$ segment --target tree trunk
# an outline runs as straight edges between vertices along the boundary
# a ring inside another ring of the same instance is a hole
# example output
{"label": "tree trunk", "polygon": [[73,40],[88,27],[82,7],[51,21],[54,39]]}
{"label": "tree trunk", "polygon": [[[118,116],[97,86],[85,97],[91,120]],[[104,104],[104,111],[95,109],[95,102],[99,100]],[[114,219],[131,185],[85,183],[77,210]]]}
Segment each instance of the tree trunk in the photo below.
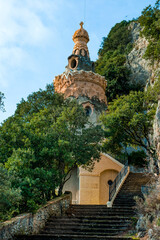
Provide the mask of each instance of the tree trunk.
{"label": "tree trunk", "polygon": [[64,184],[62,182],[59,187],[58,194],[58,196],[61,196],[62,194],[62,192]]}

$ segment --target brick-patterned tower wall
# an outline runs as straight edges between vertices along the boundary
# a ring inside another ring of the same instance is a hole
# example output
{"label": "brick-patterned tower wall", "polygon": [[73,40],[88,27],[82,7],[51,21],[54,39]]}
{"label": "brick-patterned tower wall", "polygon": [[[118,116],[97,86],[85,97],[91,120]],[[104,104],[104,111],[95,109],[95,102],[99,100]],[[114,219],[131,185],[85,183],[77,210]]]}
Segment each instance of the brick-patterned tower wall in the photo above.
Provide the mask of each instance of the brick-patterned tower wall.
{"label": "brick-patterned tower wall", "polygon": [[64,73],[60,75],[55,77],[54,83],[55,91],[58,93],[63,93],[65,98],[72,97],[78,98],[80,96],[85,96],[89,98],[90,99],[95,98],[104,103],[107,104],[107,99],[105,94],[106,86],[106,82],[105,78],[97,74],[90,71],[86,71],[82,70],[78,71],[77,70],[73,71],[67,75]]}

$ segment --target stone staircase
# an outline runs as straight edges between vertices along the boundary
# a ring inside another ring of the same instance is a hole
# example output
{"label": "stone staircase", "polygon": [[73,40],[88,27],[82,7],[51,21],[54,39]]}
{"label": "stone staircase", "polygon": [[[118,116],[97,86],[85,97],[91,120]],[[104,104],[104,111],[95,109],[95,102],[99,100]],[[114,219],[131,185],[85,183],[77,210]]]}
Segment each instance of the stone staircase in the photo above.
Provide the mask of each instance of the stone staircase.
{"label": "stone staircase", "polygon": [[96,240],[100,239],[109,240],[117,240],[132,239],[124,236],[129,228],[131,228],[132,222],[132,217],[136,215],[134,208],[135,203],[134,196],[141,196],[141,185],[145,185],[148,181],[148,177],[138,173],[130,173],[117,196],[115,200],[112,208],[109,208],[105,205],[71,205],[67,212],[65,216],[57,217],[51,217],[47,223],[44,229],[39,234],[35,235],[26,236],[22,235],[15,238],[17,240],[80,240],[89,239]]}

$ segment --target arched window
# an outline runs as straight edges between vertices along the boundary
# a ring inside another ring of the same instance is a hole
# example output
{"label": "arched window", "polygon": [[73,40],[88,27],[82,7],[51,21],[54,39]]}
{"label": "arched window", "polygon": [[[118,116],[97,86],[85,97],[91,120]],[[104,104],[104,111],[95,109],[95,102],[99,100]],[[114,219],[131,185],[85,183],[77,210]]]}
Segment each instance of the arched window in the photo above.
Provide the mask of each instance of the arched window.
{"label": "arched window", "polygon": [[90,116],[92,112],[92,110],[90,106],[86,106],[85,108],[86,116]]}
{"label": "arched window", "polygon": [[77,64],[77,62],[74,58],[71,62],[71,68],[75,68]]}

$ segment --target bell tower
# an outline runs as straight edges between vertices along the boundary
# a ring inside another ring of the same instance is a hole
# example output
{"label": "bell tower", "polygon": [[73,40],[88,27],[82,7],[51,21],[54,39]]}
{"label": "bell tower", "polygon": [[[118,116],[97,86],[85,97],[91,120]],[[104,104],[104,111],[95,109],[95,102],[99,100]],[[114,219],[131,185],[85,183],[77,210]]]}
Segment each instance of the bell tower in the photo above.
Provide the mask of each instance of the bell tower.
{"label": "bell tower", "polygon": [[106,109],[107,101],[105,93],[106,87],[106,81],[104,77],[94,72],[94,62],[90,60],[89,52],[87,44],[89,41],[89,36],[87,31],[83,27],[83,22],[80,22],[80,28],[74,34],[72,38],[75,44],[72,53],[68,58],[68,64],[63,74],[55,77],[54,82],[55,91],[64,94],[64,97],[67,98],[69,97],[76,98],[80,104],[82,104],[86,111],[86,115],[90,116],[92,122],[97,122],[97,117],[102,111]]}
{"label": "bell tower", "polygon": [[75,44],[74,49],[73,47],[72,56],[71,54],[68,58],[68,68],[72,70],[82,70],[82,69],[86,71],[94,71],[94,62],[91,61],[89,55],[88,47],[87,44],[89,41],[89,36],[87,32],[83,27],[83,22],[80,23],[81,28],[76,31],[73,36],[73,38],[72,38]]}

